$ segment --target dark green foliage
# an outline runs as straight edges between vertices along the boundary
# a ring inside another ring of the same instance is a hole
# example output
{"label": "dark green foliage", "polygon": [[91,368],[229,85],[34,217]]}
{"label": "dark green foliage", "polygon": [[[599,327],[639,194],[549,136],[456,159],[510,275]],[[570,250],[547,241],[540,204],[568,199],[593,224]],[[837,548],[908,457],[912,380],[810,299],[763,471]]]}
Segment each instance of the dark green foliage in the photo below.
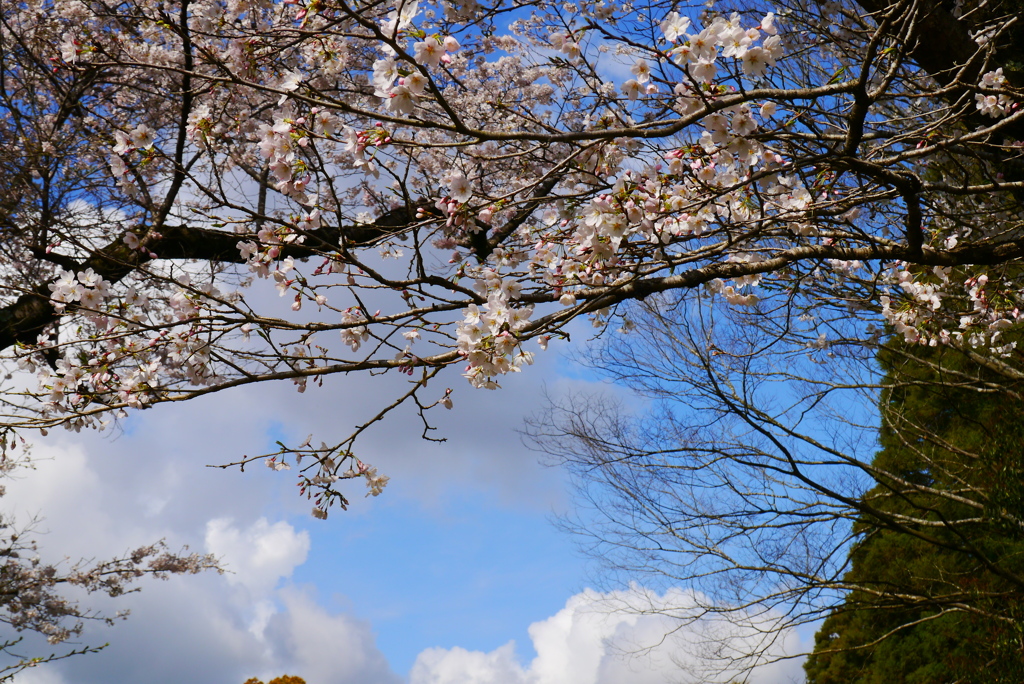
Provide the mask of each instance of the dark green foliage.
{"label": "dark green foliage", "polygon": [[1024,682],[1024,535],[1024,405],[1016,385],[989,373],[953,351],[911,348],[893,342],[879,356],[890,387],[882,396],[881,448],[873,462],[877,484],[862,497],[865,509],[854,527],[858,539],[851,550],[846,583],[856,587],[816,634],[816,648],[805,666],[809,684],[928,684]]}

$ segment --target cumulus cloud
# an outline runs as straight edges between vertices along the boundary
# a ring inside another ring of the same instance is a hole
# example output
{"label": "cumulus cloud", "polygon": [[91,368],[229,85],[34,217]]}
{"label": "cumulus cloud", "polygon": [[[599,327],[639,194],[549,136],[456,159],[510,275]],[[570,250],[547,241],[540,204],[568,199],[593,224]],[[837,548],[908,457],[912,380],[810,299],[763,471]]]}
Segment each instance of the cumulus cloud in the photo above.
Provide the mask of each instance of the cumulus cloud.
{"label": "cumulus cloud", "polygon": [[285,609],[271,618],[266,630],[267,642],[276,646],[279,651],[274,655],[279,667],[303,677],[307,682],[319,684],[400,684],[401,678],[392,671],[384,655],[377,649],[374,636],[369,624],[344,614],[330,613],[314,601],[310,593],[290,588],[280,593]]}
{"label": "cumulus cloud", "polygon": [[[431,648],[420,654],[410,674],[410,684],[619,684],[625,680],[633,684],[663,684],[667,682],[732,681],[742,668],[728,667],[722,657],[767,647],[769,661],[804,650],[796,633],[788,632],[766,644],[756,629],[741,629],[710,617],[682,623],[678,616],[698,605],[699,594],[675,588],[659,596],[635,587],[627,591],[604,593],[588,591],[572,596],[560,612],[529,627],[529,634],[537,655],[527,667],[519,662],[512,642],[488,653],[457,648]],[[775,684],[803,681],[798,660],[782,660],[756,666],[746,681],[755,684]],[[635,609],[643,604],[647,613],[638,613]]]}
{"label": "cumulus cloud", "polygon": [[425,649],[418,657],[410,677],[411,684],[516,684],[528,682],[530,677],[517,660],[514,642],[510,642],[490,652],[469,651],[460,647],[450,649],[436,648]]}
{"label": "cumulus cloud", "polygon": [[276,586],[280,580],[291,576],[294,569],[305,562],[310,548],[309,534],[305,531],[298,532],[288,522],[280,521],[272,524],[262,517],[243,530],[236,526],[231,518],[219,518],[211,520],[206,525],[205,543],[207,550],[217,556],[228,571],[227,579],[229,583],[243,586],[254,594],[266,594]]}
{"label": "cumulus cloud", "polygon": [[17,684],[64,684],[65,680],[55,670],[43,668],[31,670],[25,671],[17,677]]}
{"label": "cumulus cloud", "polygon": [[[170,462],[161,458],[168,442],[155,439],[153,449],[126,469],[123,460],[136,442],[131,436],[110,444],[88,436],[75,445],[61,439],[44,442],[35,448],[36,468],[7,483],[9,494],[1,500],[6,510],[16,513],[22,524],[40,513],[44,518],[35,526],[43,557],[57,563],[63,557],[107,558],[164,537],[173,549],[198,540],[233,572],[173,578],[165,582],[139,580],[143,592],[115,598],[75,595],[84,604],[106,616],[130,608],[130,618],[110,626],[90,621],[80,640],[68,648],[111,643],[102,652],[41,665],[17,675],[16,684],[105,684],[113,680],[165,684],[187,681],[197,684],[239,684],[254,675],[266,680],[285,673],[304,675],[317,684],[396,684],[399,680],[376,645],[370,625],[351,616],[317,607],[310,594],[297,592],[289,582],[296,568],[306,562],[312,547],[309,533],[285,521],[257,515],[261,483],[222,477],[221,472],[202,468],[197,451],[167,452],[182,470],[196,469],[189,477],[173,477]],[[32,655],[63,652],[30,634],[16,651]],[[160,500],[161,515],[147,515],[147,501]],[[0,639],[19,637],[0,626]],[[234,517],[223,515],[226,501],[233,505]]]}

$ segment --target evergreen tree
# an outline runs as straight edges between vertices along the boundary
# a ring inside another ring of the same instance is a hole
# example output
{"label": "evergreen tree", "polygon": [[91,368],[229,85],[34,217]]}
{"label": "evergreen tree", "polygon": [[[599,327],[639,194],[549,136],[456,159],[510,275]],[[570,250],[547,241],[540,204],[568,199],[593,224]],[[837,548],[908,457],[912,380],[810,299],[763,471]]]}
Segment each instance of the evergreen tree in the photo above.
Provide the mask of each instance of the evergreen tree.
{"label": "evergreen tree", "polygon": [[878,356],[888,381],[881,403],[881,448],[873,462],[878,482],[862,499],[877,515],[863,514],[854,526],[859,537],[851,549],[845,583],[856,587],[816,634],[816,646],[805,667],[809,684],[941,684],[957,682],[1024,682],[1024,596],[1019,579],[1024,566],[1024,527],[1013,522],[1024,520],[1024,405],[1018,387],[958,354],[897,343],[886,346]]}

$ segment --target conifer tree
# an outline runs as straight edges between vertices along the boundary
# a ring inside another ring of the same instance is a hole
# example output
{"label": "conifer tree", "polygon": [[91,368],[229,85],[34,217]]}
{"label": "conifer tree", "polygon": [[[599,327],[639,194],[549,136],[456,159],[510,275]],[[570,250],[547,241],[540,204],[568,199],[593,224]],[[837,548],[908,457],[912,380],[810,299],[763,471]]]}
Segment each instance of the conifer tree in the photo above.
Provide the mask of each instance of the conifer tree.
{"label": "conifer tree", "polygon": [[863,499],[904,526],[894,530],[890,520],[863,515],[857,523],[844,584],[856,587],[826,620],[816,637],[816,647],[806,666],[809,684],[849,684],[977,682],[1024,682],[1024,593],[1004,574],[1024,569],[1024,527],[1006,521],[1024,519],[1024,423],[1008,418],[1022,414],[1021,388],[1010,384],[1001,391],[990,390],[1001,379],[954,353],[892,343],[878,354],[890,388],[882,394],[880,449],[872,464],[884,475]]}

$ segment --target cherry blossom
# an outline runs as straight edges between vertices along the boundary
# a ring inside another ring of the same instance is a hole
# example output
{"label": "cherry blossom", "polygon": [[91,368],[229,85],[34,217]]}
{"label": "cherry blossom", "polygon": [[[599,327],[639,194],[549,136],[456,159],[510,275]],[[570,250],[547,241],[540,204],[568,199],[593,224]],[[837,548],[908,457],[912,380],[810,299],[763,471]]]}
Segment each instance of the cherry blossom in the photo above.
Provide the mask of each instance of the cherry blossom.
{"label": "cherry blossom", "polygon": [[[20,46],[9,57],[0,134],[10,172],[0,183],[0,221],[9,236],[3,255],[7,362],[35,375],[11,401],[7,421],[21,428],[102,428],[121,412],[252,382],[287,380],[306,392],[351,372],[403,374],[411,389],[366,418],[375,430],[398,405],[414,406],[429,438],[430,407],[454,405],[430,380],[449,370],[454,392],[496,388],[570,333],[577,319],[589,319],[602,335],[632,328],[622,317],[630,301],[669,291],[709,297],[729,316],[779,315],[818,308],[832,317],[792,333],[794,349],[825,351],[875,343],[865,326],[887,324],[915,343],[965,345],[1005,361],[1024,300],[1010,264],[1019,257],[1016,167],[1001,164],[1019,153],[1020,91],[1001,68],[998,40],[968,41],[975,67],[942,63],[927,78],[924,50],[886,35],[873,15],[838,6],[780,6],[775,14],[716,5],[690,15],[666,6],[447,3],[229,2],[152,7],[131,1],[115,16],[92,0],[4,5],[3,43]],[[361,427],[326,442],[259,456],[297,477],[321,516],[331,504],[345,506],[351,479],[379,494],[386,479],[358,466]]]}
{"label": "cherry blossom", "polygon": [[666,40],[673,42],[677,41],[680,37],[685,35],[685,31],[689,28],[691,22],[689,18],[681,15],[677,12],[673,11],[660,23],[660,29],[664,35]]}
{"label": "cherry blossom", "polygon": [[468,179],[463,174],[455,174],[449,181],[449,191],[453,199],[463,203],[468,201],[472,196],[472,188]]}

